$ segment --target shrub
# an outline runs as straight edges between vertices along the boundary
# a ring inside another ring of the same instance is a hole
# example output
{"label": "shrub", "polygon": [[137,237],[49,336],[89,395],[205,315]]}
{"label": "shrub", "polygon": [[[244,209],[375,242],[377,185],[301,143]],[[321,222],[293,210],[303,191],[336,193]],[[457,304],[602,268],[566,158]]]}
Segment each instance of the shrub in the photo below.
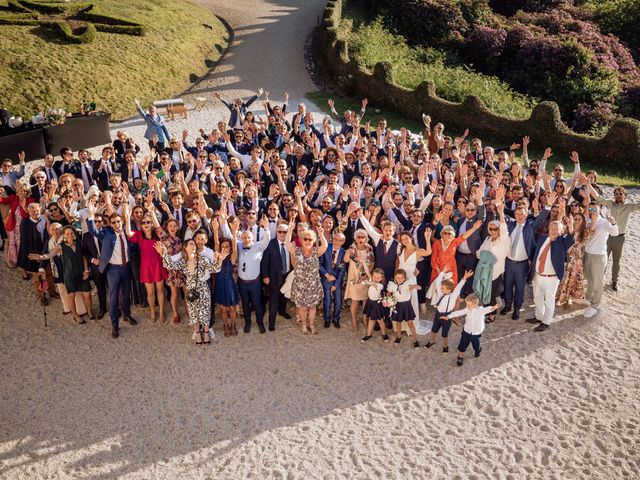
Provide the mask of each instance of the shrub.
{"label": "shrub", "polygon": [[587,6],[594,14],[603,31],[614,34],[627,43],[639,60],[640,58],[640,3],[636,0],[592,0],[588,2]]}
{"label": "shrub", "polygon": [[552,10],[573,3],[569,0],[489,0],[490,8],[497,13],[507,16],[511,16],[515,14],[519,11],[538,12],[542,12]]}
{"label": "shrub", "polygon": [[496,78],[476,73],[465,67],[450,67],[445,65],[443,59],[434,55],[434,61],[430,63],[424,62],[426,56],[425,49],[411,48],[402,37],[391,33],[383,26],[381,18],[371,24],[359,27],[351,36],[350,52],[358,62],[372,70],[377,63],[382,61],[390,63],[393,74],[393,81],[400,85],[413,89],[423,82],[430,80],[435,83],[438,96],[447,100],[458,102],[464,101],[468,95],[474,95],[481,99],[491,110],[509,117],[523,119],[529,116],[535,100],[525,95],[514,92],[507,85]]}

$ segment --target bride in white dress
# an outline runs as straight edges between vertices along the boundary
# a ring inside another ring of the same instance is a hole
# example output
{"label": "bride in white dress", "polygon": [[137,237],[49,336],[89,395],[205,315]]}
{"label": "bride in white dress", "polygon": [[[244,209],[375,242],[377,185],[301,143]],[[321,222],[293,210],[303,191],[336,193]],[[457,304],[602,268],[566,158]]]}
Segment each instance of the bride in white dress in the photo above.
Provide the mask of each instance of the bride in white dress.
{"label": "bride in white dress", "polygon": [[[408,285],[417,284],[417,262],[421,259],[431,254],[431,245],[430,241],[431,233],[431,229],[427,228],[424,233],[426,241],[426,249],[419,248],[415,244],[412,235],[408,232],[402,232],[399,239],[402,249],[398,256],[397,268],[405,270]],[[412,290],[411,297],[412,307],[416,316],[414,320],[414,324],[419,335],[423,335],[427,333],[423,325],[420,329],[419,308],[417,290]],[[425,288],[425,286],[420,287]]]}

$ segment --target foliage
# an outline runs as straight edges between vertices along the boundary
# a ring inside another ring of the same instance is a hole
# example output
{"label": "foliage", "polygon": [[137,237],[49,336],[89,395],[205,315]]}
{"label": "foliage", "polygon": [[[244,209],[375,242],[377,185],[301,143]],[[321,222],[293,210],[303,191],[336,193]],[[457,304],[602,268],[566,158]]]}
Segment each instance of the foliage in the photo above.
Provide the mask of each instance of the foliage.
{"label": "foliage", "polygon": [[356,29],[352,36],[352,53],[359,62],[371,70],[379,61],[387,61],[392,65],[393,81],[408,88],[414,88],[426,80],[433,80],[436,85],[436,93],[442,98],[459,103],[470,95],[477,95],[492,111],[514,118],[527,118],[535,101],[527,96],[513,92],[507,85],[495,78],[473,72],[466,68],[446,66],[442,58],[433,55],[431,64],[423,61],[429,58],[428,50],[411,48],[401,36],[390,33],[383,25],[381,19]]}
{"label": "foliage", "polygon": [[627,43],[638,59],[640,59],[640,3],[636,0],[591,0],[585,5],[589,10],[593,12],[598,23],[605,32],[614,34]]}
{"label": "foliage", "polygon": [[[209,10],[184,0],[140,0],[124,4],[118,0],[101,0],[98,4],[102,23],[91,21],[99,30],[92,43],[72,43],[60,40],[60,34],[39,26],[0,25],[0,83],[2,90],[3,107],[26,118],[53,105],[63,107],[72,112],[77,112],[82,99],[93,99],[101,108],[111,112],[114,120],[128,117],[135,113],[133,99],[137,97],[144,103],[173,96],[191,85],[191,76],[200,76],[209,71],[206,62],[217,60],[225,43],[226,30],[222,24]],[[145,36],[118,35],[103,30],[114,28],[132,28],[144,24]],[[7,3],[0,0],[0,17],[7,12]],[[85,2],[73,1],[62,5],[89,5]],[[94,9],[83,11],[83,15],[96,14]],[[108,18],[118,19],[119,25],[112,25]],[[125,14],[131,25],[119,19]]]}
{"label": "foliage", "polygon": [[[484,74],[497,76],[515,90],[533,97],[547,98],[558,103],[562,116],[572,128],[579,132],[600,131],[606,128],[605,119],[614,120],[621,112],[640,118],[637,99],[635,86],[640,85],[640,71],[630,52],[615,36],[603,33],[584,8],[575,7],[572,0],[529,0],[474,2],[482,13],[464,17],[462,5],[470,5],[467,1],[445,0],[441,3],[434,0],[374,0],[373,4],[384,11],[391,19],[387,21],[411,42],[445,52],[449,58],[452,51],[475,70]],[[621,5],[627,5],[631,17],[640,20],[640,1],[606,0],[591,8],[605,25],[603,17],[605,11],[610,13],[609,19],[618,26],[616,31],[622,31]],[[635,25],[630,22],[623,25],[634,35],[640,35],[639,21]],[[587,119],[590,111],[594,116],[592,120]]]}

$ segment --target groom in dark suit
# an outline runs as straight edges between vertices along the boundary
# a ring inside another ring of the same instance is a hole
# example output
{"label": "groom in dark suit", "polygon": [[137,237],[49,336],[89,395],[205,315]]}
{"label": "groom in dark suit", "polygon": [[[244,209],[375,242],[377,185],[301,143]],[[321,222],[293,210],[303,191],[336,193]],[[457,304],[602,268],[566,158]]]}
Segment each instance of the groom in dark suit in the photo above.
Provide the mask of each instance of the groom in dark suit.
{"label": "groom in dark suit", "polygon": [[[345,235],[341,233],[337,232],[333,234],[332,241],[320,259],[320,270],[321,278],[324,294],[324,328],[329,328],[331,321],[336,328],[340,328],[339,318],[342,304],[342,288],[346,271],[346,265],[344,261],[345,250],[341,247],[345,242]],[[333,303],[333,315],[331,315],[331,307]]]}
{"label": "groom in dark suit", "polygon": [[275,328],[276,317],[279,313],[284,319],[291,319],[291,317],[286,311],[287,299],[280,291],[281,288],[287,276],[291,270],[291,264],[288,252],[285,245],[285,240],[288,229],[287,224],[279,224],[276,228],[276,238],[271,239],[262,256],[260,267],[260,271],[269,299],[269,320],[268,329],[273,332]]}
{"label": "groom in dark suit", "polygon": [[[107,309],[107,302],[106,298],[107,292],[107,276],[99,270],[102,246],[100,241],[90,233],[86,231],[82,238],[82,248],[83,254],[89,264],[91,277],[96,287],[99,304],[99,310],[97,318],[102,319],[106,313]],[[99,214],[95,214],[94,222],[98,230],[103,227],[103,217]]]}

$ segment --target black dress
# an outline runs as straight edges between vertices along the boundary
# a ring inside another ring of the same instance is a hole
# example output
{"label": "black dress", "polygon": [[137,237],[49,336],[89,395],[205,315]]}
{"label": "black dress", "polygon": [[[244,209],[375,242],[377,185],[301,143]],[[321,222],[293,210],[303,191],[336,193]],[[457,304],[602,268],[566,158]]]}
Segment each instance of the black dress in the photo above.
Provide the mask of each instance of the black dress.
{"label": "black dress", "polygon": [[68,293],[87,292],[91,292],[91,285],[89,280],[83,280],[84,266],[82,248],[80,239],[76,239],[75,251],[64,242],[61,243],[62,253],[62,271],[65,288]]}

